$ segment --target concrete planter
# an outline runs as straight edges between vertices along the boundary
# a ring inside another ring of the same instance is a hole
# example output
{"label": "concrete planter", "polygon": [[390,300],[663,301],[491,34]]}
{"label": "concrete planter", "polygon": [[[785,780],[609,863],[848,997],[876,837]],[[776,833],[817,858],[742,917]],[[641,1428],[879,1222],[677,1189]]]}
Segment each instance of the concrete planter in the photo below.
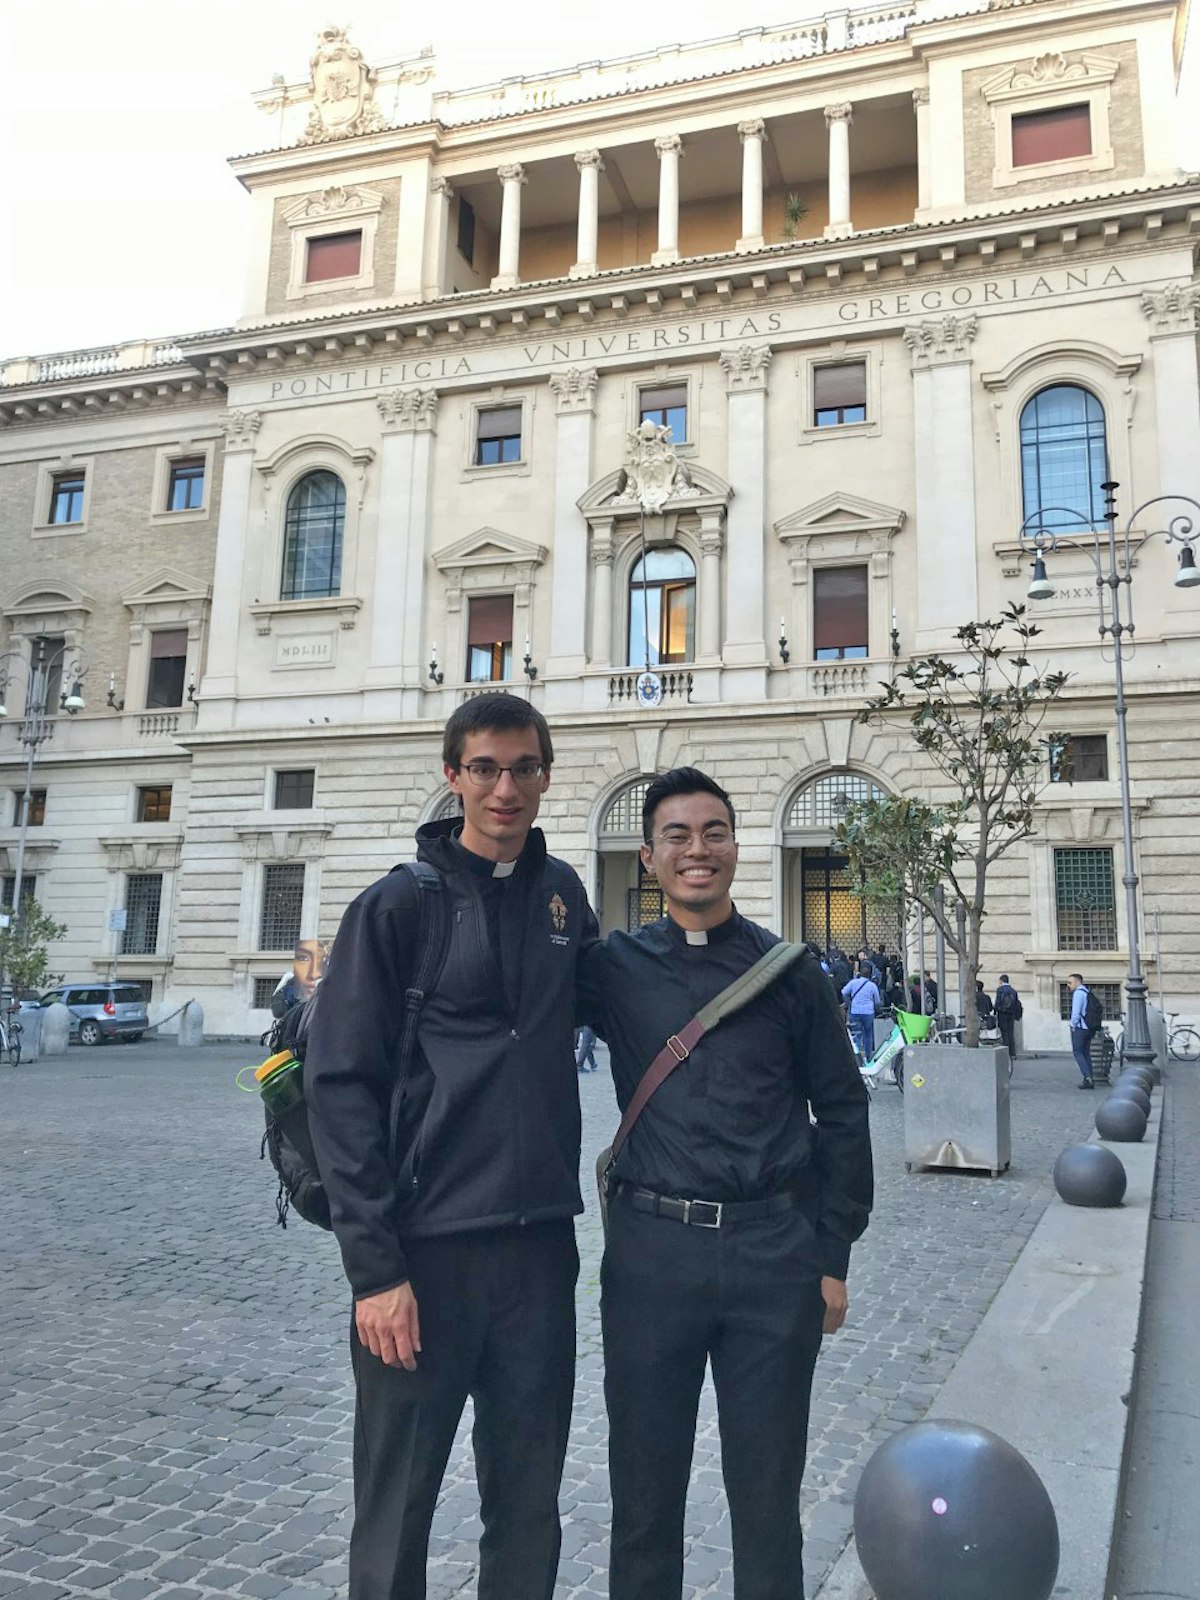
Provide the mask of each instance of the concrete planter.
{"label": "concrete planter", "polygon": [[1004,1046],[982,1046],[973,1050],[959,1045],[917,1045],[905,1049],[905,1146],[906,1170],[943,1167],[985,1171],[996,1177],[1011,1164],[1011,1143],[1008,1052]]}

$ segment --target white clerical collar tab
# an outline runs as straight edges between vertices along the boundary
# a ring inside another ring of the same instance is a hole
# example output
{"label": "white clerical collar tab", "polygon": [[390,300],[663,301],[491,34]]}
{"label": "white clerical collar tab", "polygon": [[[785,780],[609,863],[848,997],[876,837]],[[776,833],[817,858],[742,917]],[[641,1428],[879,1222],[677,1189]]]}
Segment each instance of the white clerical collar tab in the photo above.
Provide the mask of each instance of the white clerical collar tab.
{"label": "white clerical collar tab", "polygon": [[685,938],[688,945],[701,946],[706,946],[709,942],[708,932],[705,930],[685,930]]}
{"label": "white clerical collar tab", "polygon": [[515,860],[510,862],[496,862],[493,868],[492,875],[495,878],[506,878],[512,875],[516,868],[517,864]]}

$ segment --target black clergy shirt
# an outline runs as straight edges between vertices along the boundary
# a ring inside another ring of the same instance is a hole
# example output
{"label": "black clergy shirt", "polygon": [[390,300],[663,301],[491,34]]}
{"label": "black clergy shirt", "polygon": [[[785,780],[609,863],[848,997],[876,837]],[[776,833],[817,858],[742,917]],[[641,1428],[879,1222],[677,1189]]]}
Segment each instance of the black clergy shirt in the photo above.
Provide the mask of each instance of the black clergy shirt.
{"label": "black clergy shirt", "polygon": [[[865,1230],[874,1192],[867,1097],[831,985],[814,956],[805,954],[755,1000],[710,1031],[650,1099],[617,1161],[613,1177],[669,1195],[718,1201],[750,1200],[793,1189],[811,1195],[822,1273],[845,1279],[851,1245]],[[689,943],[685,932],[668,917],[631,935],[616,932],[589,954],[584,965],[579,1016],[592,1020],[609,1045],[617,1098],[622,1111],[665,1041],[778,941],[773,934],[736,913],[707,934],[707,943]]]}

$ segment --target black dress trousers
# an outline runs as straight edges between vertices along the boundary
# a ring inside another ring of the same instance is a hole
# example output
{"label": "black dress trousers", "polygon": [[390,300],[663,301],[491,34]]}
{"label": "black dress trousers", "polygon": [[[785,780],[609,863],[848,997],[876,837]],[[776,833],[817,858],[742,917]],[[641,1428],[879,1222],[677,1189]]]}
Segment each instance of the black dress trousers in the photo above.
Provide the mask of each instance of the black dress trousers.
{"label": "black dress trousers", "polygon": [[387,1365],[362,1346],[351,1321],[351,1354],[356,1387],[354,1446],[355,1518],[350,1551],[350,1600],[425,1600],[429,1529],[456,1431],[468,1394],[474,1401],[473,1442],[483,1524],[477,1593],[480,1600],[552,1600],[561,1538],[558,1496],[569,1431],[575,1372],[575,1288],[579,1264],[572,1221],[561,1221],[405,1242],[419,1313],[422,1350],[415,1373]]}
{"label": "black dress trousers", "polygon": [[602,1304],[613,1516],[609,1600],[678,1600],[682,1593],[684,1514],[705,1361],[711,1360],[718,1409],[723,1473],[731,1517],[735,1600],[803,1600],[802,1539],[799,1511],[813,1369],[820,1348],[824,1310],[814,1230],[800,1211],[709,1230],[636,1211],[614,1195],[602,1272]]}

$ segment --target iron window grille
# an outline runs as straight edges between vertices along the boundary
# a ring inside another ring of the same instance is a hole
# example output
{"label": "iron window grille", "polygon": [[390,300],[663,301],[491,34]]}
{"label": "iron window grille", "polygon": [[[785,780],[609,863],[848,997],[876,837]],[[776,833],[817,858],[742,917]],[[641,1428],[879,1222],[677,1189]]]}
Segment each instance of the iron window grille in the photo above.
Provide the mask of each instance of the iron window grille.
{"label": "iron window grille", "polygon": [[263,950],[291,951],[300,938],[305,874],[304,863],[268,864],[264,870],[259,940],[259,948]]}
{"label": "iron window grille", "polygon": [[162,891],[162,873],[130,874],[126,880],[125,902],[126,926],[121,938],[121,955],[152,955],[157,953],[159,923]]}
{"label": "iron window grille", "polygon": [[278,979],[269,976],[253,978],[253,989],[252,1008],[256,1010],[269,1010],[272,998],[278,985]]}
{"label": "iron window grille", "polygon": [[1111,848],[1068,848],[1054,851],[1055,895],[1058,949],[1068,951],[1114,950],[1118,945],[1113,854]]}
{"label": "iron window grille", "polygon": [[632,784],[618,794],[611,803],[600,827],[601,835],[636,835],[639,840],[642,836],[642,810],[651,779],[643,779]]}
{"label": "iron window grille", "polygon": [[834,828],[843,818],[851,805],[873,800],[884,800],[888,798],[886,791],[865,776],[840,771],[821,777],[802,791],[792,803],[786,823],[788,829]]}
{"label": "iron window grille", "polygon": [[[15,884],[15,875],[8,875],[3,878],[2,890],[0,890],[0,903],[6,911],[12,909]],[[37,875],[25,873],[22,877],[21,900],[22,905],[34,900],[36,896]]]}
{"label": "iron window grille", "polygon": [[[1118,982],[1088,982],[1087,987],[1099,1000],[1105,1020],[1117,1021],[1122,1016],[1122,985]],[[1071,991],[1065,981],[1058,985],[1059,997],[1059,1013],[1062,1020],[1069,1020],[1071,1012]]]}

